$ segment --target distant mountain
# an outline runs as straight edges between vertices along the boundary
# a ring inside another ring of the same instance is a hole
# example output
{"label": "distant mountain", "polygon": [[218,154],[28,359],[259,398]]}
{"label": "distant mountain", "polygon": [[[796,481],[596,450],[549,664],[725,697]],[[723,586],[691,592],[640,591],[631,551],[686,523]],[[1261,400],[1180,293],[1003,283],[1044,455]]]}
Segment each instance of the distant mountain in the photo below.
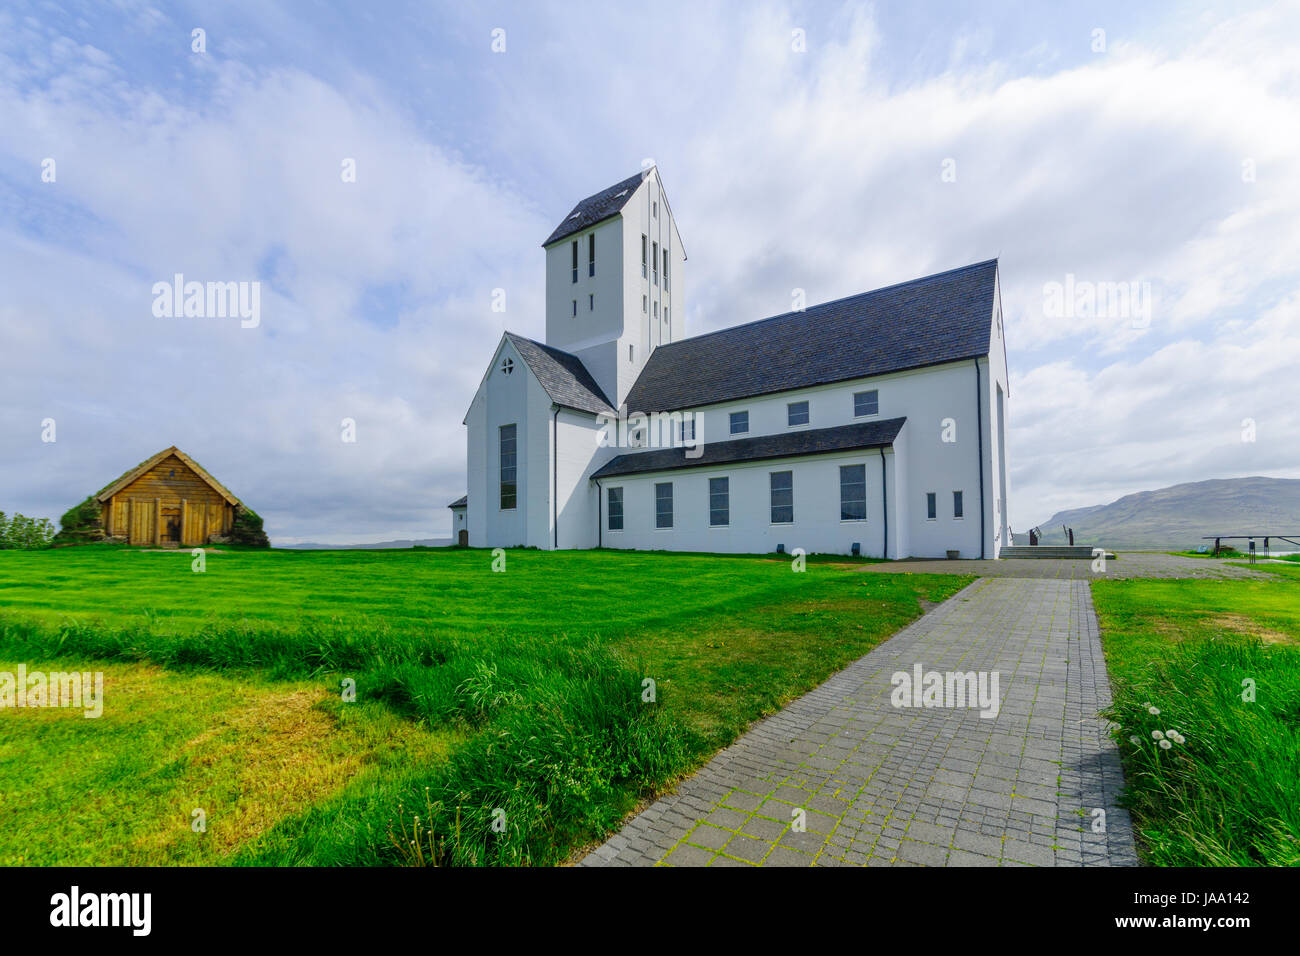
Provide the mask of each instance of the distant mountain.
{"label": "distant mountain", "polygon": [[407,539],[361,544],[333,544],[310,542],[278,546],[288,549],[313,550],[360,550],[383,549],[400,549],[418,546],[435,547],[448,546],[452,543],[452,539],[437,538],[413,540]]}
{"label": "distant mountain", "polygon": [[[1075,529],[1075,543],[1125,549],[1194,549],[1206,543],[1202,536],[1218,534],[1273,533],[1300,535],[1300,479],[1245,477],[1179,484],[1157,490],[1128,495],[1108,504],[1060,512],[1041,524],[1044,544],[1059,544],[1065,541],[1062,525]],[[1273,550],[1300,550],[1284,542],[1273,542]],[[1016,532],[1016,544],[1028,543],[1028,535]],[[1246,542],[1235,542],[1244,550]]]}

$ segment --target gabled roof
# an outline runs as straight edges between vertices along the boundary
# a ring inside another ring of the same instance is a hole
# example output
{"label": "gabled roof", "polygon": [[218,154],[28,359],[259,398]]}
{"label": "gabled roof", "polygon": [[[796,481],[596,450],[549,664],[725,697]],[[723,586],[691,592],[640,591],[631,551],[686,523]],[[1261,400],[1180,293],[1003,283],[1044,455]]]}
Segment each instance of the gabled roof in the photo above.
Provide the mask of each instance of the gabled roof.
{"label": "gabled roof", "polygon": [[627,408],[645,413],[695,407],[987,355],[990,348],[998,260],[993,259],[782,315],[659,346],[653,351],[627,398]]}
{"label": "gabled roof", "polygon": [[615,413],[612,405],[580,359],[576,356],[553,347],[507,332],[505,336],[524,360],[552,400],[561,406],[591,413]]}
{"label": "gabled roof", "polygon": [[178,458],[205,482],[232,505],[241,506],[242,502],[215,479],[195,461],[175,446],[170,446],[125,473],[114,482],[95,495],[96,501],[106,502],[115,494],[168,457],[174,455]]}
{"label": "gabled roof", "polygon": [[717,442],[702,442],[702,455],[694,458],[686,457],[687,448],[672,448],[625,454],[616,457],[594,472],[592,477],[598,479],[652,472],[802,456],[850,450],[890,446],[907,420],[903,417],[892,419]]}
{"label": "gabled roof", "polygon": [[462,508],[467,506],[467,495],[460,498],[448,505],[448,508],[453,509]]}
{"label": "gabled roof", "polygon": [[619,213],[654,167],[650,167],[618,183],[580,201],[543,243],[544,247]]}

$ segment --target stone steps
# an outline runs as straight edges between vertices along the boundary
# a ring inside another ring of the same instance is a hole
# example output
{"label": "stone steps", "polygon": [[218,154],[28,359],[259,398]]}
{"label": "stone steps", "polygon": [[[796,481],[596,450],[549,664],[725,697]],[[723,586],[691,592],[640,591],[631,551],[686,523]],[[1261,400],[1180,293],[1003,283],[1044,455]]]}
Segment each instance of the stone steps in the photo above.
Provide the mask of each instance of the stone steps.
{"label": "stone steps", "polygon": [[[1040,546],[1004,546],[1000,552],[1000,557],[1005,559],[1093,559],[1093,546],[1085,545],[1065,546]],[[1107,552],[1107,558],[1114,558],[1113,554]]]}

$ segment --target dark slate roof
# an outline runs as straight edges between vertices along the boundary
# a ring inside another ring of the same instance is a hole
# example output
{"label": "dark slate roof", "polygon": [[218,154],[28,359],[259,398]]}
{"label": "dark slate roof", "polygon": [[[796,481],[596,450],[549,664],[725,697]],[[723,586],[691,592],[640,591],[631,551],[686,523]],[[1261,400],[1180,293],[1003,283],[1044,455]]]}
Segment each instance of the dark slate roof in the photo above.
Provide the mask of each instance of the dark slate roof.
{"label": "dark slate roof", "polygon": [[552,400],[564,407],[595,413],[614,411],[609,401],[586,367],[577,356],[512,333],[507,332],[506,336],[528,365]]}
{"label": "dark slate roof", "polygon": [[668,470],[803,456],[840,451],[888,446],[894,441],[906,420],[901,417],[892,419],[717,442],[703,442],[701,456],[694,458],[686,458],[687,448],[660,449],[621,455],[611,460],[593,474],[596,479]]}
{"label": "dark slate roof", "polygon": [[626,399],[628,409],[643,412],[675,410],[910,369],[989,354],[998,260],[993,259],[805,309],[660,346],[653,352]]}
{"label": "dark slate roof", "polygon": [[449,505],[448,508],[453,509],[459,508],[467,506],[467,495],[458,499]]}
{"label": "dark slate roof", "polygon": [[619,213],[648,174],[647,169],[580,201],[570,213],[543,243],[544,247]]}

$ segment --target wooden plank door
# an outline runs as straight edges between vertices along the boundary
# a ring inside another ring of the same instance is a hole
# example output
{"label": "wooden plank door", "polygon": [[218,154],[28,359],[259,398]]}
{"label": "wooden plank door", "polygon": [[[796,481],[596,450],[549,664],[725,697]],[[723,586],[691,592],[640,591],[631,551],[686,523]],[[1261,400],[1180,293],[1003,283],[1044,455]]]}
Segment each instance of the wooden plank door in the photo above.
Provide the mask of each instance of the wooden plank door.
{"label": "wooden plank door", "polygon": [[133,499],[129,501],[129,530],[128,538],[129,544],[146,546],[155,544],[155,507],[152,501]]}

